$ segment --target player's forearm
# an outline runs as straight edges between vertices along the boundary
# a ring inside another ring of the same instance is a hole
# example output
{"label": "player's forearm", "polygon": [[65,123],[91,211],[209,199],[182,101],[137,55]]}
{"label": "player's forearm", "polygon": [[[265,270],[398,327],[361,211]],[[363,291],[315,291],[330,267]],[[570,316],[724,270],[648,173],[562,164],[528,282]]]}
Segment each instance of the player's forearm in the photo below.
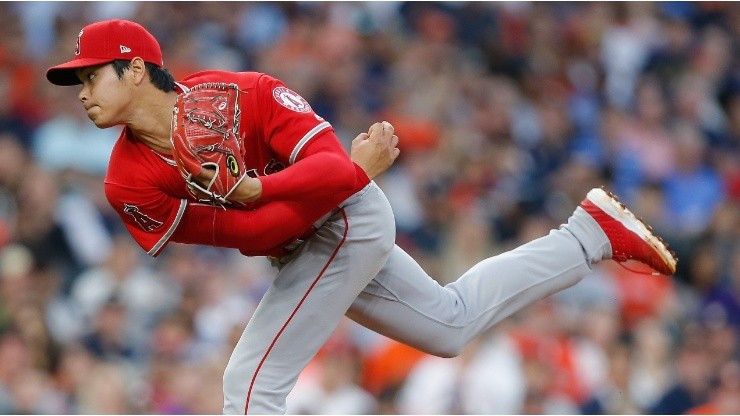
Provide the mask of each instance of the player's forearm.
{"label": "player's forearm", "polygon": [[257,252],[268,249],[306,229],[315,221],[323,214],[313,213],[302,213],[300,207],[295,203],[275,202],[253,211],[230,209],[225,210],[215,207],[195,204],[188,206],[185,218],[173,235],[172,241],[183,243],[242,249]]}
{"label": "player's forearm", "polygon": [[[222,209],[206,205],[190,204],[181,223],[173,235],[171,241],[190,244],[200,244],[221,247],[236,248],[254,255],[266,255],[277,246],[301,235],[317,220],[355,192],[353,186],[352,190],[336,194],[326,198],[301,202],[293,201],[277,201],[268,203],[254,210],[243,210],[230,208]],[[367,184],[370,180],[358,180],[357,187],[363,182]]]}
{"label": "player's forearm", "polygon": [[259,200],[271,201],[278,200],[296,200],[317,199],[345,192],[353,188],[356,183],[356,173],[352,162],[345,153],[340,154],[328,152],[320,152],[303,159],[286,169],[277,173],[259,178],[262,183],[262,192]]}

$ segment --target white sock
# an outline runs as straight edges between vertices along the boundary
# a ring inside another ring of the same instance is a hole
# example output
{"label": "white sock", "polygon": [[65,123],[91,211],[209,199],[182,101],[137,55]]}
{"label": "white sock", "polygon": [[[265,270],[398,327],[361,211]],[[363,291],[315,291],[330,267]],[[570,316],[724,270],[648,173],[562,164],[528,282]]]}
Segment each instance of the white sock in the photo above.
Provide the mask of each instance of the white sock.
{"label": "white sock", "polygon": [[566,229],[579,241],[586,256],[587,262],[594,264],[604,259],[610,259],[612,256],[611,246],[607,236],[595,220],[581,207],[577,207],[574,213],[568,220],[567,224],[562,225],[561,228]]}

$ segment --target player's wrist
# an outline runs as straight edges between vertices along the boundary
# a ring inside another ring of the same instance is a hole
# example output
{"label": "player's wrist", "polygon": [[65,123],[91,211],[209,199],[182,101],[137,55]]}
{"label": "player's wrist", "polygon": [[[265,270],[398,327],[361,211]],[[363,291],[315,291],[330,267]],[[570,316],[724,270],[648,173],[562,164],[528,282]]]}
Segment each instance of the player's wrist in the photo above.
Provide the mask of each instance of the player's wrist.
{"label": "player's wrist", "polygon": [[262,193],[262,184],[259,179],[246,176],[239,184],[229,199],[244,203],[253,202],[259,199]]}

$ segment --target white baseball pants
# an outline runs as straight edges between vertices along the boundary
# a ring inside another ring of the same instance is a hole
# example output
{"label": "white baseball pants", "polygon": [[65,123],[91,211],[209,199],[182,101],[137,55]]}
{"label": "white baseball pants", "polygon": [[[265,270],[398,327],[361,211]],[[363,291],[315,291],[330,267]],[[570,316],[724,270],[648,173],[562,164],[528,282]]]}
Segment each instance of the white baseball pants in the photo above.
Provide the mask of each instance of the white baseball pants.
{"label": "white baseball pants", "polygon": [[260,303],[233,352],[224,374],[224,414],[285,414],[285,398],[295,384],[300,373],[332,333],[344,315],[379,333],[429,353],[446,357],[456,356],[470,340],[508,316],[536,301],[573,285],[589,273],[591,264],[610,254],[607,238],[592,218],[579,207],[567,224],[545,236],[503,254],[481,261],[457,280],[443,287],[425,273],[413,259],[395,244],[395,228],[392,210],[381,190],[373,182],[342,204],[341,208],[300,248],[297,256],[281,268],[273,284]]}

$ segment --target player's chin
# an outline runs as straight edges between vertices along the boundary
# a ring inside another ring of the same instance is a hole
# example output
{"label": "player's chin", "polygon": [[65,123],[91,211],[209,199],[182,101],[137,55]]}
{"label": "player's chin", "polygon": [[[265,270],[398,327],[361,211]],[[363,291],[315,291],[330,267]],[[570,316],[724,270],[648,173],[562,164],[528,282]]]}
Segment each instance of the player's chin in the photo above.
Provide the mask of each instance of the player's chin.
{"label": "player's chin", "polygon": [[115,126],[117,123],[112,122],[112,121],[100,116],[99,114],[92,114],[88,113],[88,118],[93,122],[95,126],[101,129],[103,129]]}

